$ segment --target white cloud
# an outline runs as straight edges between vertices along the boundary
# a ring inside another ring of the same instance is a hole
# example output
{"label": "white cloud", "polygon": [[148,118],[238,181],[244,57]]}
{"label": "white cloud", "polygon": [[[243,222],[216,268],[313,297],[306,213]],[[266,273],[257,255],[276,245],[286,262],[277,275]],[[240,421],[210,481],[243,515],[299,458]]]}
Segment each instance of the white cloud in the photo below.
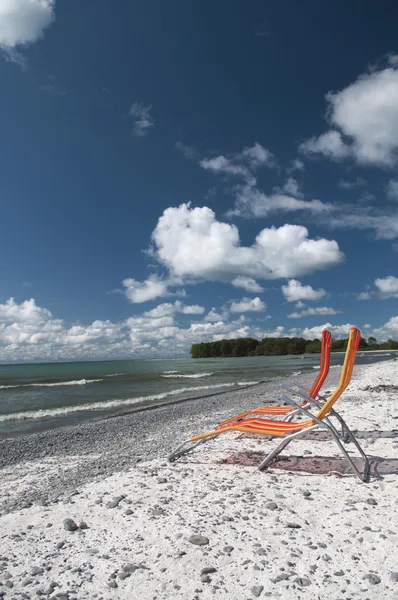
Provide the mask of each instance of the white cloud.
{"label": "white cloud", "polygon": [[311,155],[316,154],[321,154],[335,160],[341,160],[351,155],[350,148],[345,144],[340,133],[333,130],[319,136],[318,138],[314,137],[304,142],[299,146],[299,150],[305,154]]}
{"label": "white cloud", "polygon": [[305,227],[286,224],[279,228],[265,228],[259,233],[251,246],[241,246],[237,226],[216,220],[214,211],[207,207],[191,208],[188,203],[180,206],[166,209],[160,218],[152,236],[153,244],[152,255],[170,271],[173,277],[192,277],[210,281],[222,281],[229,282],[241,276],[257,279],[274,279],[298,276],[337,265],[344,258],[336,241],[322,238],[315,240],[308,238],[308,231]]}
{"label": "white cloud", "polygon": [[322,335],[322,331],[327,328],[332,334],[334,339],[343,338],[348,337],[350,330],[354,325],[349,323],[335,326],[330,323],[326,323],[320,326],[316,326],[311,328],[305,328],[301,330],[300,335],[306,339],[313,339],[317,338],[320,339]]}
{"label": "white cloud", "polygon": [[187,159],[192,160],[196,157],[197,153],[195,149],[195,148],[186,145],[178,141],[175,144],[175,148],[181,152]]}
{"label": "white cloud", "polygon": [[398,278],[393,276],[389,276],[385,278],[379,278],[375,279],[375,284],[378,289],[381,293],[383,298],[398,298]]}
{"label": "white cloud", "polygon": [[289,177],[286,181],[283,186],[283,191],[292,196],[299,198],[303,196],[303,194],[301,193],[299,184],[295,178]]}
{"label": "white cloud", "polygon": [[190,315],[199,315],[204,313],[205,311],[204,307],[197,305],[184,305],[182,302],[177,300],[173,303],[164,303],[159,305],[153,309],[142,314],[145,317],[154,318],[158,318],[175,314],[176,313],[180,313]]}
{"label": "white cloud", "polygon": [[261,337],[264,338],[271,337],[286,337],[287,335],[286,331],[284,326],[278,326],[273,330],[265,331]]}
{"label": "white cloud", "polygon": [[204,318],[205,323],[206,322],[211,322],[224,321],[228,320],[229,314],[228,316],[228,311],[224,310],[223,309],[223,313],[217,312],[215,307],[212,307],[212,308],[207,314]]}
{"label": "white cloud", "polygon": [[368,292],[361,292],[357,294],[356,295],[356,299],[362,301],[368,300],[372,298],[372,293]]}
{"label": "white cloud", "polygon": [[134,134],[138,137],[143,137],[147,135],[148,129],[154,126],[154,120],[150,113],[152,106],[145,106],[140,103],[136,102],[130,106],[129,115],[133,118],[134,122]]}
{"label": "white cloud", "polygon": [[330,307],[318,307],[314,308],[310,307],[300,312],[296,312],[288,314],[288,318],[301,318],[311,316],[315,316],[322,315],[320,316],[333,315],[340,314],[341,312],[334,309]]}
{"label": "white cloud", "polygon": [[345,189],[351,189],[365,185],[367,184],[366,180],[361,177],[357,177],[355,180],[351,181],[341,180],[338,184],[340,188]]}
{"label": "white cloud", "polygon": [[253,299],[245,297],[238,301],[234,301],[231,303],[230,310],[233,313],[237,312],[241,313],[246,312],[258,312],[265,311],[267,307],[265,303],[258,297]]}
{"label": "white cloud", "polygon": [[329,215],[327,220],[324,224],[334,228],[365,229],[373,229],[377,239],[382,239],[391,240],[398,237],[398,214],[394,213],[388,214],[381,214],[373,210],[363,207],[361,210],[357,205],[356,209],[348,207],[342,211],[340,215]]}
{"label": "white cloud", "polygon": [[398,340],[398,316],[394,316],[387,322],[382,326],[373,330],[372,335],[380,341],[391,339]]}
{"label": "white cloud", "polygon": [[328,213],[332,209],[332,205],[324,203],[316,199],[307,201],[275,191],[270,196],[261,192],[256,188],[250,185],[246,186],[241,186],[237,191],[234,209],[228,212],[229,216],[252,217],[264,217],[277,212],[286,212],[305,211],[317,215],[324,213]]}
{"label": "white cloud", "polygon": [[303,161],[297,158],[292,161],[291,160],[291,165],[287,170],[288,172],[292,172],[296,170],[299,171],[303,171],[305,167]]}
{"label": "white cloud", "polygon": [[202,159],[199,163],[201,167],[216,174],[230,175],[243,178],[249,186],[255,185],[256,180],[252,172],[261,167],[275,168],[276,164],[276,160],[273,154],[260,144],[256,143],[251,147],[246,147],[240,152],[227,157],[223,155],[220,155],[211,159]]}
{"label": "white cloud", "polygon": [[241,177],[247,181],[251,185],[255,184],[255,179],[246,166],[239,164],[235,164],[229,159],[222,155],[220,155],[211,159],[205,159],[201,160],[199,164],[206,170],[210,171],[216,174],[225,174],[237,176]]}
{"label": "white cloud", "polygon": [[12,51],[17,47],[27,45],[36,41],[42,36],[44,31],[51,23],[55,18],[55,0],[1,0],[0,5],[0,47],[7,52]]}
{"label": "white cloud", "polygon": [[[356,81],[339,92],[327,94],[329,121],[334,128],[317,138],[312,138],[301,145],[300,149],[307,153],[319,153],[334,159],[341,159],[351,155],[359,164],[369,164],[384,167],[392,167],[397,163],[398,139],[398,65],[396,61],[389,59],[390,66],[383,69],[374,69],[360,76]],[[342,133],[347,141],[343,140]]]}
{"label": "white cloud", "polygon": [[274,155],[260,144],[256,142],[252,147],[245,147],[240,154],[237,155],[237,160],[247,161],[252,169],[256,169],[262,166],[273,168],[276,166],[276,160]]}
{"label": "white cloud", "polygon": [[131,303],[141,303],[160,297],[169,296],[168,285],[168,281],[161,279],[155,275],[150,275],[147,280],[140,282],[132,278],[128,278],[122,281],[125,290],[125,294]]}
{"label": "white cloud", "polygon": [[398,201],[398,180],[396,179],[394,180],[390,180],[386,188],[386,193],[388,198],[392,200]]}
{"label": "white cloud", "polygon": [[294,302],[302,300],[309,301],[316,301],[326,296],[326,291],[322,288],[318,290],[313,289],[310,285],[302,285],[300,281],[294,279],[290,279],[287,285],[283,285],[281,289],[282,289],[283,294],[288,302]]}
{"label": "white cloud", "polygon": [[245,289],[248,292],[258,293],[264,291],[264,288],[259,284],[252,278],[243,276],[239,276],[234,279],[230,282],[233,286]]}

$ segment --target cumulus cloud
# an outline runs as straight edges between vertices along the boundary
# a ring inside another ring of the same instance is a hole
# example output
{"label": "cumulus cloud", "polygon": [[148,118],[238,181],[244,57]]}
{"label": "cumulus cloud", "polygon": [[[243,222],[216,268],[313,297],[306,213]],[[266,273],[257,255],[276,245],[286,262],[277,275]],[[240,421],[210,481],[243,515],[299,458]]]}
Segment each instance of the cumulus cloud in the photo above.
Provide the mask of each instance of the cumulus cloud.
{"label": "cumulus cloud", "polygon": [[317,338],[320,339],[322,335],[322,331],[327,328],[332,334],[334,339],[340,338],[344,338],[348,337],[350,330],[354,325],[349,323],[340,325],[333,325],[330,323],[326,323],[322,325],[309,328],[305,328],[300,331],[300,335],[306,339],[313,339]]}
{"label": "cumulus cloud", "polygon": [[146,106],[140,103],[136,102],[130,106],[129,115],[133,118],[134,122],[134,126],[133,130],[134,134],[138,137],[143,137],[147,135],[148,129],[154,126],[154,120],[150,113],[152,106]]}
{"label": "cumulus cloud", "polygon": [[398,340],[398,316],[394,316],[387,322],[379,328],[374,329],[372,333],[375,338],[381,340],[381,341],[391,339]]}
{"label": "cumulus cloud", "polygon": [[337,265],[344,258],[336,241],[322,238],[315,240],[308,238],[308,231],[305,227],[287,224],[277,228],[273,227],[262,229],[251,246],[241,246],[238,228],[234,225],[218,221],[213,211],[207,207],[191,208],[188,203],[180,206],[166,209],[160,218],[152,236],[153,245],[152,254],[161,263],[170,270],[172,276],[183,278],[192,277],[210,281],[222,281],[229,282],[241,276],[257,279],[273,279],[298,276]]}
{"label": "cumulus cloud", "polygon": [[344,142],[340,132],[332,130],[317,137],[313,137],[299,145],[299,150],[304,153],[310,155],[317,154],[321,154],[329,158],[336,160],[341,160],[350,156],[351,152],[350,148]]}
{"label": "cumulus cloud", "polygon": [[357,294],[356,295],[356,299],[361,301],[370,300],[372,297],[372,293],[368,292],[361,292]]}
{"label": "cumulus cloud", "polygon": [[1,0],[0,5],[0,48],[7,52],[12,51],[21,46],[25,46],[36,41],[42,36],[44,31],[51,23],[55,18],[55,0]]}
{"label": "cumulus cloud", "polygon": [[376,239],[382,239],[391,240],[398,237],[398,214],[392,212],[388,214],[370,208],[369,207],[348,207],[339,214],[330,214],[324,224],[332,228],[337,228],[342,229],[346,228],[363,230],[370,229],[374,229]]}
{"label": "cumulus cloud", "polygon": [[375,284],[381,294],[383,298],[398,298],[398,278],[393,276],[389,276],[385,278],[379,278],[375,279]]}
{"label": "cumulus cloud", "polygon": [[252,278],[243,276],[239,276],[234,279],[230,282],[233,286],[245,289],[248,292],[258,293],[264,291],[264,288],[259,284]]}
{"label": "cumulus cloud", "polygon": [[205,312],[205,308],[201,306],[197,305],[185,305],[180,301],[177,300],[173,303],[164,303],[159,305],[153,309],[142,314],[144,317],[157,318],[172,315],[176,313],[180,313],[188,315],[200,315]]}
{"label": "cumulus cloud", "polygon": [[321,307],[311,308],[313,307],[300,311],[302,312],[296,312],[288,314],[288,318],[292,318],[293,319],[306,317],[311,316],[319,316],[334,315],[342,313],[330,307]]}
{"label": "cumulus cloud", "polygon": [[338,160],[351,156],[360,164],[387,167],[392,167],[397,163],[398,139],[398,64],[390,59],[388,67],[375,69],[362,75],[353,83],[337,93],[328,93],[326,97],[330,124],[333,128],[317,138],[312,138],[301,144],[300,151],[309,154],[321,154],[327,157]]}
{"label": "cumulus cloud", "polygon": [[204,318],[205,323],[206,322],[211,322],[224,321],[228,320],[229,315],[227,310],[225,308],[222,313],[218,312],[217,311],[215,307],[212,307],[212,308],[207,314]]}
{"label": "cumulus cloud", "polygon": [[241,313],[246,312],[256,312],[265,311],[267,307],[265,303],[258,297],[253,299],[245,297],[238,301],[234,301],[231,303],[230,310],[233,313],[237,312]]}
{"label": "cumulus cloud", "polygon": [[168,281],[162,279],[155,275],[150,275],[147,280],[140,282],[132,278],[125,279],[122,283],[125,288],[125,294],[131,303],[141,303],[161,297],[167,296],[169,295],[168,286]]}
{"label": "cumulus cloud", "polygon": [[316,301],[326,296],[326,291],[322,288],[318,290],[313,289],[310,285],[302,285],[300,281],[294,279],[290,279],[287,285],[283,285],[281,289],[283,294],[288,302],[307,301]]}

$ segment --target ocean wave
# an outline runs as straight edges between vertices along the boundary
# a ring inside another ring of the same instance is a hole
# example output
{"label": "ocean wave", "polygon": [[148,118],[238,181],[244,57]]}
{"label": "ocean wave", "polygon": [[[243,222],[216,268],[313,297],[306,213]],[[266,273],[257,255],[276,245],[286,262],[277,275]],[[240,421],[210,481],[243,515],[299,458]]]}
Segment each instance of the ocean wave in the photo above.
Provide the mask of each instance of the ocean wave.
{"label": "ocean wave", "polygon": [[113,377],[125,375],[125,373],[113,373],[115,374],[110,374],[104,376],[106,377]]}
{"label": "ocean wave", "polygon": [[60,382],[48,383],[35,383],[15,385],[4,385],[0,386],[0,389],[25,388],[28,387],[50,387],[65,386],[84,385],[92,383],[99,382],[103,381],[103,379],[93,379],[89,380],[85,379],[80,380],[64,381]]}
{"label": "ocean wave", "polygon": [[169,371],[163,371],[163,374],[175,374],[179,372],[175,370],[171,370]]}
{"label": "ocean wave", "polygon": [[242,386],[248,386],[255,385],[260,383],[260,381],[240,381],[242,382],[237,382],[237,385]]}
{"label": "ocean wave", "polygon": [[33,411],[29,411],[14,413],[0,415],[0,422],[39,419],[47,417],[54,417],[82,411],[92,411],[116,408],[122,408],[142,402],[161,400],[187,392],[218,389],[226,387],[232,387],[236,383],[223,383],[214,385],[187,387],[173,390],[163,393],[155,395],[145,396],[127,399],[118,399],[102,402],[89,403],[80,405],[47,409],[40,409]]}
{"label": "ocean wave", "polygon": [[173,375],[170,371],[170,374],[164,374],[161,376],[165,378],[188,379],[194,379],[206,377],[213,375],[213,373],[206,373],[186,374],[178,374],[178,372],[174,372]]}
{"label": "ocean wave", "polygon": [[303,373],[300,371],[295,371],[297,372],[293,372],[292,375],[293,376],[297,376]]}

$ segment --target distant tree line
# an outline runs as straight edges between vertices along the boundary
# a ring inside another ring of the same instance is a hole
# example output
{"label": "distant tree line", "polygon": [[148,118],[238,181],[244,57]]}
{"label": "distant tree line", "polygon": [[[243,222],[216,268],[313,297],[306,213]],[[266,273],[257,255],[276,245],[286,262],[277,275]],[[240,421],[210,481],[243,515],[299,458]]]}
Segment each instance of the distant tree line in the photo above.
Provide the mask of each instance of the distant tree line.
{"label": "distant tree line", "polygon": [[[191,358],[237,357],[252,356],[267,356],[294,355],[320,353],[321,347],[321,340],[317,339],[309,340],[298,337],[280,337],[276,338],[268,337],[259,341],[253,338],[226,339],[213,342],[205,342],[193,344],[191,348]],[[380,343],[373,337],[366,339],[362,337],[359,348],[361,351],[380,350],[398,350],[398,342],[390,339],[386,342]],[[333,341],[332,348],[332,352],[345,351],[348,343],[348,338]]]}

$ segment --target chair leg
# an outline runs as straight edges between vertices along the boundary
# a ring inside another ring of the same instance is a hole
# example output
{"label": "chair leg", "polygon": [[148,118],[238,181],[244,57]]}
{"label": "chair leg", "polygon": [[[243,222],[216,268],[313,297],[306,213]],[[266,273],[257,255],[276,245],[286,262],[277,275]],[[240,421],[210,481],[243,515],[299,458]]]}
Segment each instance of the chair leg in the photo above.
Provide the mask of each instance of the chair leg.
{"label": "chair leg", "polygon": [[296,432],[285,437],[280,443],[260,464],[258,468],[261,470],[265,469],[275,457],[279,455],[282,451],[294,438],[302,436],[309,431],[314,430],[312,429],[318,428],[318,425],[314,425],[298,432]]}
{"label": "chair leg", "polygon": [[[179,458],[184,455],[190,452],[197,447],[197,446],[206,442],[214,438],[206,438],[200,440],[193,444],[190,439],[185,441],[177,447],[174,451],[169,454],[167,458],[169,462],[175,462]],[[184,447],[188,444],[192,444],[189,447]]]}
{"label": "chair leg", "polygon": [[266,468],[273,459],[276,458],[289,443],[292,440],[289,438],[290,439],[285,439],[281,441],[279,445],[261,462],[258,468],[260,471]]}
{"label": "chair leg", "polygon": [[354,444],[361,455],[364,461],[364,468],[362,472],[358,469],[353,460],[344,447],[340,438],[338,434],[334,428],[329,426],[329,430],[334,438],[336,443],[343,454],[347,459],[350,465],[353,472],[358,476],[360,480],[366,483],[369,481],[370,475],[370,465],[369,460],[367,456],[352,433],[349,429],[345,423],[346,434],[350,436],[350,439]]}

